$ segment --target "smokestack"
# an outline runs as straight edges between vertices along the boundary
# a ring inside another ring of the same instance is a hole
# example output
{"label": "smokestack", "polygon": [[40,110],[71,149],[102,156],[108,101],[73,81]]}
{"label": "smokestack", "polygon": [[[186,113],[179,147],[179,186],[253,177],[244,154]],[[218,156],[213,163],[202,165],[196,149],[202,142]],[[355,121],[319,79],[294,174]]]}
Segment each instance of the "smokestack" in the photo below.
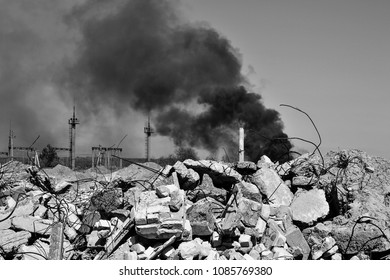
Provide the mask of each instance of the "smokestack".
{"label": "smokestack", "polygon": [[243,162],[244,160],[244,128],[242,124],[240,124],[239,131],[239,162]]}

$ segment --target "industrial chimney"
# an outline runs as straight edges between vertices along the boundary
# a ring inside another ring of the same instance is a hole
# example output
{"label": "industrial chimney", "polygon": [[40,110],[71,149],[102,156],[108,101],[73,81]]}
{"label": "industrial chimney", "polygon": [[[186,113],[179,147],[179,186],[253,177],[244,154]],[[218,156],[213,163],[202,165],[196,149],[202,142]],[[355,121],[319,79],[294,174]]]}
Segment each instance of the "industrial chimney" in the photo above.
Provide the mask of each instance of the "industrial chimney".
{"label": "industrial chimney", "polygon": [[243,124],[240,124],[239,131],[239,162],[243,162],[244,160],[244,129]]}

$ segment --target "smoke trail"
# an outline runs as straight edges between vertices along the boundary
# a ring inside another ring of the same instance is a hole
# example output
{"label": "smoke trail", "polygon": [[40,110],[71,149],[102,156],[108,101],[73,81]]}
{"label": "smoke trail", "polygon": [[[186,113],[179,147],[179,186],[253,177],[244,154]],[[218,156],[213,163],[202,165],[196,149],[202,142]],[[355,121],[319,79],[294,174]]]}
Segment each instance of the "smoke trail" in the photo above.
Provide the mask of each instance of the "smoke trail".
{"label": "smoke trail", "polygon": [[[247,83],[241,72],[241,62],[239,53],[228,40],[211,27],[187,22],[181,17],[175,1],[147,0],[133,0],[129,1],[114,1],[116,5],[110,5],[108,10],[105,1],[90,1],[76,8],[69,16],[73,23],[80,28],[81,36],[79,47],[79,55],[69,71],[73,87],[79,89],[78,94],[91,109],[101,108],[101,104],[110,105],[117,109],[118,114],[128,106],[145,113],[152,112],[159,134],[171,137],[176,145],[189,145],[215,151],[222,145],[232,147],[237,140],[233,139],[238,127],[238,122],[243,122],[247,129],[247,149],[250,159],[255,160],[269,147],[271,138],[283,136],[283,126],[278,112],[265,108],[260,95],[247,92],[243,86]],[[288,150],[292,145],[286,140]]]}

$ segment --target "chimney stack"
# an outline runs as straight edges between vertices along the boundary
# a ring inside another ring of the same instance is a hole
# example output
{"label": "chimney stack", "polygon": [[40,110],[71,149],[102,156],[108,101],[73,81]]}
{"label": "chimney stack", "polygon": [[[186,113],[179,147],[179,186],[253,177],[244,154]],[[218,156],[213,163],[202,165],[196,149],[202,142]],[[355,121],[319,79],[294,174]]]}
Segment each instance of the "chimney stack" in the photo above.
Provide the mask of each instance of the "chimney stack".
{"label": "chimney stack", "polygon": [[239,162],[243,162],[244,160],[244,128],[242,124],[240,124],[239,131]]}

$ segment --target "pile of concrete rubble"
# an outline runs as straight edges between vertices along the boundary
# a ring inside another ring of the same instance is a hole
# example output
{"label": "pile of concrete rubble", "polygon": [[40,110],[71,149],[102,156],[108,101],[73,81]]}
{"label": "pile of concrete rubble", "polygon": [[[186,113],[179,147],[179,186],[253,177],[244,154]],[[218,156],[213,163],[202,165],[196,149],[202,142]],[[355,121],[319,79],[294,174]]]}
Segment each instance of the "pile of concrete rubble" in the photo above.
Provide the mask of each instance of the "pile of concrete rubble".
{"label": "pile of concrete rubble", "polygon": [[263,260],[322,259],[331,260],[354,259],[390,259],[390,162],[381,158],[369,156],[357,149],[329,153],[324,157],[320,154],[306,154],[284,164],[273,163],[264,155],[259,162],[224,163],[208,160],[187,160],[163,167],[153,163],[135,164],[115,172],[100,172],[98,168],[82,172],[74,172],[66,167],[60,165],[52,169],[41,169],[13,161],[3,165],[0,170],[0,259],[110,259],[133,260],[159,259],[212,260]]}

